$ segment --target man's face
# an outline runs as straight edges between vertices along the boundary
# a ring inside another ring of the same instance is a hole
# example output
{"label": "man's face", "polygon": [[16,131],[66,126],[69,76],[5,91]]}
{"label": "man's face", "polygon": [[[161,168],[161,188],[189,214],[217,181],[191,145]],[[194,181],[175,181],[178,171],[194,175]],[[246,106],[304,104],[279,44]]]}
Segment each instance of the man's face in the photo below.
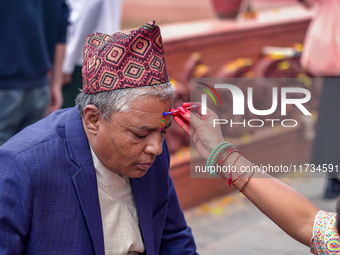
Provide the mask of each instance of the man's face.
{"label": "man's face", "polygon": [[101,162],[110,170],[118,174],[132,178],[137,178],[141,177],[145,174],[156,158],[162,151],[162,146],[166,132],[170,126],[172,121],[171,114],[165,117],[164,129],[160,130],[162,115],[163,112],[170,111],[173,99],[169,98],[165,101],[161,101],[153,97],[148,97],[137,101],[133,103],[132,108],[129,112],[120,112],[112,114],[110,123],[101,117],[98,122],[98,129],[97,134],[91,145],[95,153]]}

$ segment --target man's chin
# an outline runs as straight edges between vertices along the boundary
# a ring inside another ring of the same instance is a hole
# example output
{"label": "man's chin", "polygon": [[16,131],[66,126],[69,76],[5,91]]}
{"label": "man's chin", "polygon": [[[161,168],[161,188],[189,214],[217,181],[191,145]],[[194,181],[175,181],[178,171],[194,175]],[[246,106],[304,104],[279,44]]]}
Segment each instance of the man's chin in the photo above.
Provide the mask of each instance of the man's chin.
{"label": "man's chin", "polygon": [[136,170],[127,177],[132,178],[140,178],[144,176],[147,172],[149,170],[142,170],[138,169]]}

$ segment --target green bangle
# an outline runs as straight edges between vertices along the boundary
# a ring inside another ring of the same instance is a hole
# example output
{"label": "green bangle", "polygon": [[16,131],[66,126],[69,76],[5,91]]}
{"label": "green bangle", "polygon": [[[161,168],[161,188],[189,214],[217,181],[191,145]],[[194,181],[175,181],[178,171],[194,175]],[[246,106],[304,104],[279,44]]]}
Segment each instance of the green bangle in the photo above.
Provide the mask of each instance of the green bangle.
{"label": "green bangle", "polygon": [[223,150],[227,145],[228,147],[232,145],[228,142],[224,141],[219,144],[213,149],[208,157],[207,161],[206,162],[206,166],[212,166],[215,158],[216,158],[216,154],[217,156],[222,148]]}
{"label": "green bangle", "polygon": [[216,158],[222,153],[230,148],[236,148],[235,146],[228,142],[224,141],[217,145],[211,152],[206,162],[207,171],[213,176],[216,177],[220,177],[216,172],[212,172],[210,169],[211,167],[215,165]]}

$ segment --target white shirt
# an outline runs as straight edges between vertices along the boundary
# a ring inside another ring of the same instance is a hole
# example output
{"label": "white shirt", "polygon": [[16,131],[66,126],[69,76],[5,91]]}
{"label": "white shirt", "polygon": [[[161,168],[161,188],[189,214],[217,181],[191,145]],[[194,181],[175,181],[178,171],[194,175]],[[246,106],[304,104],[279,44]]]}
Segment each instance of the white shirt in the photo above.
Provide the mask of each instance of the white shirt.
{"label": "white shirt", "polygon": [[67,3],[70,9],[70,13],[69,20],[70,24],[68,27],[66,43],[66,50],[63,65],[63,72],[69,74],[73,73],[75,66],[82,66],[83,60],[83,48],[87,35],[97,32],[105,33],[110,35],[120,30],[121,26],[121,11],[122,7],[121,0],[67,0]]}
{"label": "white shirt", "polygon": [[135,202],[131,187],[129,178],[124,178],[117,174],[107,169],[99,160],[91,148],[91,152],[96,172],[98,187],[98,192],[101,212],[104,236],[105,254],[108,255],[134,255],[138,253],[143,253],[145,249],[141,234],[139,227],[139,220]]}

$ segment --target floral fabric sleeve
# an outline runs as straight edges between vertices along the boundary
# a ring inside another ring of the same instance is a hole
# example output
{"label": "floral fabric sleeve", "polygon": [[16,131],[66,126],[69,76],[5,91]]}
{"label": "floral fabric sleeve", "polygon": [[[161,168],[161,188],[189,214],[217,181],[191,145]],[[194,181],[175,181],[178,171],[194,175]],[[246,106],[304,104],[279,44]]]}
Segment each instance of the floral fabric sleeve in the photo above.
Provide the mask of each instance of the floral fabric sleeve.
{"label": "floral fabric sleeve", "polygon": [[323,211],[319,211],[315,218],[313,230],[313,237],[311,241],[311,253],[318,255],[333,254],[340,254],[340,242],[338,234],[336,230],[336,226],[337,214]]}

